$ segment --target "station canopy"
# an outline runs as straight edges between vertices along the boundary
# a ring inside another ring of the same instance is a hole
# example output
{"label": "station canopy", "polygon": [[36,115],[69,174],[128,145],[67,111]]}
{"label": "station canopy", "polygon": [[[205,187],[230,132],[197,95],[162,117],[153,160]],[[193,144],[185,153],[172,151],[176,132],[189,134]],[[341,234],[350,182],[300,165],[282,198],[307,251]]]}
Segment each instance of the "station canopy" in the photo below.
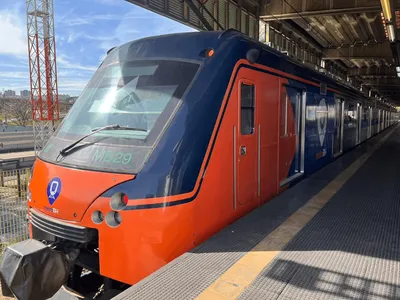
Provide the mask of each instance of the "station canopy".
{"label": "station canopy", "polygon": [[199,30],[224,30],[233,28],[299,60],[320,72],[323,72],[346,84],[350,85],[377,99],[395,106],[400,106],[400,0],[125,0]]}

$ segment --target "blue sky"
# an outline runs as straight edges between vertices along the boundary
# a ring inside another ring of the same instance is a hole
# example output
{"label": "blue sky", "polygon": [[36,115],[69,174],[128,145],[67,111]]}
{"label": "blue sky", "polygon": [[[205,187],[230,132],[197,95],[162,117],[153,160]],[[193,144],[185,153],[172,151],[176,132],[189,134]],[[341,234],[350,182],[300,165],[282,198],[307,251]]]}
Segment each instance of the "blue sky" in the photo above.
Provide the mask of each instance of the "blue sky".
{"label": "blue sky", "polygon": [[[114,46],[142,37],[175,32],[194,31],[191,28],[148,11],[123,0],[53,0],[55,11],[55,24],[57,51],[57,65],[58,71],[59,93],[67,93],[78,96],[101,61],[104,57],[107,50]],[[29,88],[29,73],[26,29],[25,0],[0,0],[0,90],[12,89],[18,91]]]}

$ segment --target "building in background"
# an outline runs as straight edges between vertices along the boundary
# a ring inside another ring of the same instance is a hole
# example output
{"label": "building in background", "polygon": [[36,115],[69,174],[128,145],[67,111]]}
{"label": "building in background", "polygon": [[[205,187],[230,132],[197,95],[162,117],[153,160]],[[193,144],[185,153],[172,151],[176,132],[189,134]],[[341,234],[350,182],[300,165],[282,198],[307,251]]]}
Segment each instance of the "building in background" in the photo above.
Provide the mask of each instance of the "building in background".
{"label": "building in background", "polygon": [[16,92],[13,90],[7,90],[4,92],[4,96],[7,97],[14,97],[16,96]]}
{"label": "building in background", "polygon": [[29,98],[30,94],[30,91],[28,90],[21,90],[20,92],[20,96],[23,98]]}
{"label": "building in background", "polygon": [[72,96],[68,98],[63,100],[60,100],[59,105],[60,113],[62,119],[65,115],[66,115],[73,105],[78,97]]}
{"label": "building in background", "polygon": [[68,99],[72,97],[68,94],[59,94],[58,97],[59,101],[63,101]]}

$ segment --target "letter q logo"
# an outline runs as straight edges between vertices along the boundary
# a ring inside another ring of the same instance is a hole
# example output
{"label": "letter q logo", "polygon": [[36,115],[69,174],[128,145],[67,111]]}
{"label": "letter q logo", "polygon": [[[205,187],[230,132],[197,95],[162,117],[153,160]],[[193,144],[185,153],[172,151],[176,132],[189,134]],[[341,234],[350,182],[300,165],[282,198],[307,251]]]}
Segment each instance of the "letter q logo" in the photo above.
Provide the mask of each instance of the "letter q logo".
{"label": "letter q logo", "polygon": [[62,186],[60,178],[53,178],[49,183],[47,187],[47,194],[48,200],[51,206],[54,203],[59,196],[61,191]]}

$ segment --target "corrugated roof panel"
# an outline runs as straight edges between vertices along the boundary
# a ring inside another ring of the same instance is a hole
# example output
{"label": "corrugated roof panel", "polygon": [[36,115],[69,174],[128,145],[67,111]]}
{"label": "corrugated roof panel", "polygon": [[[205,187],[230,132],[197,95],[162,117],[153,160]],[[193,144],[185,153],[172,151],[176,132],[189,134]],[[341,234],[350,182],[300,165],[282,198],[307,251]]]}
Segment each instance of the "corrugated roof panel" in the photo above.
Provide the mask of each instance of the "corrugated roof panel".
{"label": "corrugated roof panel", "polygon": [[[190,9],[189,12],[189,23],[197,27],[202,27],[203,29],[203,26],[201,26],[201,23],[195,13]],[[194,1],[193,3],[198,9],[199,5],[198,3]]]}
{"label": "corrugated roof panel", "polygon": [[[212,16],[214,12],[214,1],[207,1],[204,5],[205,7]],[[210,25],[214,27],[214,22],[211,16],[205,11],[204,9],[203,14]]]}
{"label": "corrugated roof panel", "polygon": [[256,19],[252,16],[249,16],[249,36],[253,38],[257,38],[258,34],[256,31],[257,27]]}
{"label": "corrugated roof panel", "polygon": [[223,29],[227,29],[228,26],[226,24],[226,14],[227,4],[226,0],[219,0],[218,6],[219,4],[218,13],[218,20],[220,24],[225,28]]}
{"label": "corrugated roof panel", "polygon": [[248,21],[247,21],[248,19],[247,14],[246,12],[242,10],[241,13],[241,32],[246,34],[248,33],[247,24],[248,26]]}
{"label": "corrugated roof panel", "polygon": [[168,3],[168,11],[170,15],[179,19],[182,19],[184,14],[184,6],[183,2],[179,1],[170,0]]}
{"label": "corrugated roof panel", "polygon": [[149,6],[158,10],[162,11],[166,10],[165,9],[164,1],[162,0],[148,0],[148,2]]}
{"label": "corrugated roof panel", "polygon": [[236,29],[237,27],[236,23],[237,21],[237,9],[236,5],[231,2],[229,2],[229,28],[233,28]]}

